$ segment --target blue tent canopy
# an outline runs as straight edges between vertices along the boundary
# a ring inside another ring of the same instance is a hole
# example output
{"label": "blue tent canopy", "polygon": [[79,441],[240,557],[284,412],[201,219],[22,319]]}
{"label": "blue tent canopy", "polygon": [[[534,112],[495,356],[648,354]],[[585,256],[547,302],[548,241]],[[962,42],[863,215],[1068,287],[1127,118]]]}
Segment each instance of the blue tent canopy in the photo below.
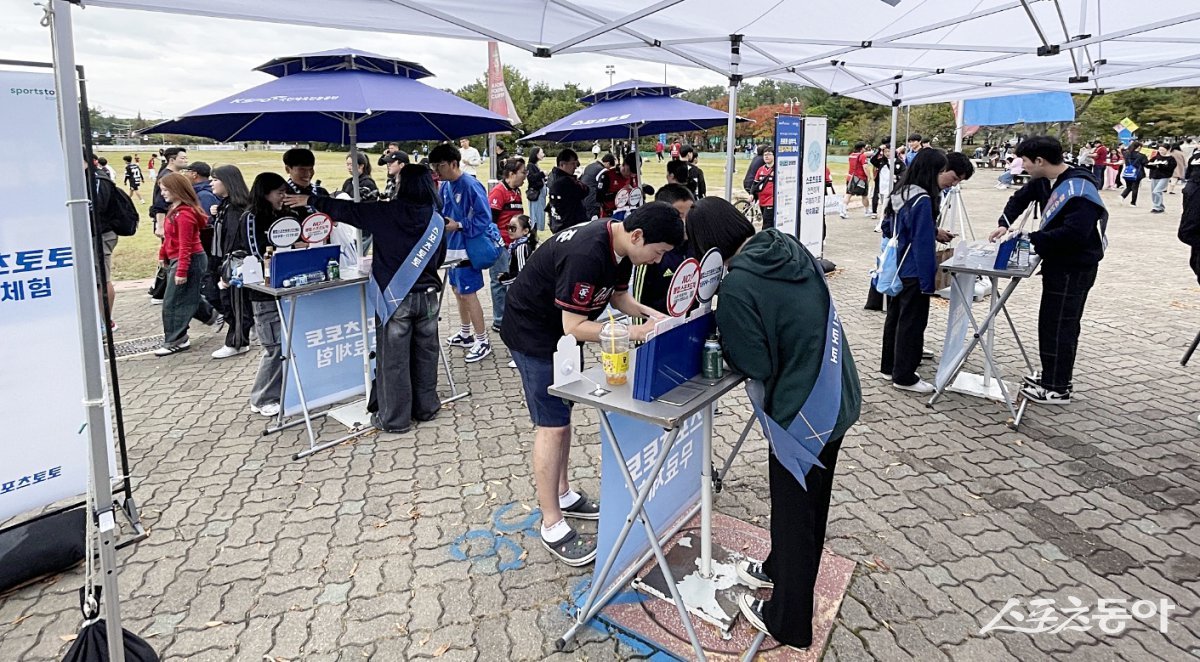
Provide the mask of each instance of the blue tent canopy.
{"label": "blue tent canopy", "polygon": [[[141,133],[169,133],[208,137],[222,142],[240,140],[308,140],[347,144],[354,141],[441,139],[514,130],[507,119],[454,95],[432,87],[407,76],[352,70],[334,70],[323,72],[308,72],[286,75],[146,129]],[[351,123],[357,131],[351,136]]]}
{"label": "blue tent canopy", "polygon": [[350,48],[343,48],[326,51],[276,58],[254,69],[274,76],[281,77],[304,72],[323,72],[349,70],[355,70],[394,75],[415,79],[434,76],[429,70],[417,63]]}
{"label": "blue tent canopy", "polygon": [[1073,121],[1075,117],[1075,107],[1071,94],[1067,92],[1048,92],[966,100],[963,112],[963,124],[967,126],[989,126],[1033,122]]}

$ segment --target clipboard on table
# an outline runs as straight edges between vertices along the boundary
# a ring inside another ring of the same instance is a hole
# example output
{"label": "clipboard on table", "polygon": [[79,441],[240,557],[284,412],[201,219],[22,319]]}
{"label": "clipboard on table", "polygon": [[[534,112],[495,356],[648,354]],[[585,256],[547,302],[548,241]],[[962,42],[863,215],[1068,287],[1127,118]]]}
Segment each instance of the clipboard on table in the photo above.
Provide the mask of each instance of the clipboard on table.
{"label": "clipboard on table", "polygon": [[700,374],[702,370],[702,358],[704,343],[715,328],[715,319],[713,313],[704,313],[654,336],[638,349],[634,365],[633,398],[648,402],[656,399]]}

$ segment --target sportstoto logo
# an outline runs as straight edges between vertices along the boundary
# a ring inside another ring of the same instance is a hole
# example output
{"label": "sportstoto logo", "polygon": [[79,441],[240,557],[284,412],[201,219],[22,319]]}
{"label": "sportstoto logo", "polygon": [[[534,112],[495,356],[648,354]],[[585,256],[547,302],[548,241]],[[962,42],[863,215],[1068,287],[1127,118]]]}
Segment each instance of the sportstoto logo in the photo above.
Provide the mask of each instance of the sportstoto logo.
{"label": "sportstoto logo", "polygon": [[332,101],[340,99],[340,95],[316,96],[298,96],[276,95],[277,96],[252,98],[254,97],[232,99],[229,103],[234,104],[275,103],[315,102],[316,101]]}
{"label": "sportstoto logo", "polygon": [[29,96],[33,96],[45,98],[55,98],[57,92],[52,88],[37,88],[15,87],[9,87],[9,95],[14,97]]}
{"label": "sportstoto logo", "polygon": [[632,116],[628,113],[623,115],[607,117],[573,121],[570,126],[587,126],[606,123],[615,122],[626,120]]}

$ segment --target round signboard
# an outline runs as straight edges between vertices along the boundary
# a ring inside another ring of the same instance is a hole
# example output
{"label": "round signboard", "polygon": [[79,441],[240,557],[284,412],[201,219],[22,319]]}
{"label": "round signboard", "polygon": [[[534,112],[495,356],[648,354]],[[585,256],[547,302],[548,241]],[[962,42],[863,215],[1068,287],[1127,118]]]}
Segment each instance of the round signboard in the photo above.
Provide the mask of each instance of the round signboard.
{"label": "round signboard", "polygon": [[615,197],[614,204],[616,208],[633,208],[640,207],[643,203],[643,195],[640,189],[633,187],[624,187],[617,192]]}
{"label": "round signboard", "polygon": [[718,289],[724,270],[723,258],[718,249],[712,247],[704,256],[700,263],[700,273],[698,291],[698,298],[701,303],[706,303],[712,300]]}
{"label": "round signboard", "polygon": [[681,263],[676,270],[669,286],[666,305],[668,314],[674,317],[679,317],[686,314],[695,300],[700,283],[700,263],[692,257]]}
{"label": "round signboard", "polygon": [[301,237],[301,225],[295,218],[282,218],[271,225],[268,231],[268,238],[274,246],[282,248],[291,246]]}
{"label": "round signboard", "polygon": [[302,223],[301,239],[308,243],[322,243],[330,236],[333,225],[332,219],[328,215],[318,212],[308,216]]}

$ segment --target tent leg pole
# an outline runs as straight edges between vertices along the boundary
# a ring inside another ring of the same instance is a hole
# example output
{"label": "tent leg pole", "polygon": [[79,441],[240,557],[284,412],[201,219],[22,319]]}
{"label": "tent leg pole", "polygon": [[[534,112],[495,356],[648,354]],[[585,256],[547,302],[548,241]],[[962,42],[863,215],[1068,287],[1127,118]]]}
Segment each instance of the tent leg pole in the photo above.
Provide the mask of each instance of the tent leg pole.
{"label": "tent leg pole", "polygon": [[71,244],[76,266],[75,271],[76,298],[85,382],[86,429],[90,448],[90,476],[94,489],[95,511],[87,514],[97,522],[100,541],[100,569],[103,585],[102,599],[106,620],[109,659],[115,662],[124,662],[125,656],[115,551],[115,524],[105,417],[105,395],[99,333],[101,321],[98,314],[98,290],[93,271],[85,266],[95,264],[90,238],[88,198],[84,169],[80,168],[82,136],[70,3],[65,0],[52,0],[49,7],[55,81],[60,119],[60,132],[68,189],[67,208],[71,223]]}
{"label": "tent leg pole", "polygon": [[962,151],[964,135],[964,116],[965,100],[959,100],[955,107],[955,122],[956,126],[955,143],[955,151],[960,152]]}
{"label": "tent leg pole", "polygon": [[738,86],[742,78],[739,72],[740,60],[740,46],[743,36],[739,34],[730,34],[731,52],[729,83],[728,110],[725,179],[725,200],[732,202],[734,198],[734,190],[733,186],[735,169],[737,114],[737,98]]}

